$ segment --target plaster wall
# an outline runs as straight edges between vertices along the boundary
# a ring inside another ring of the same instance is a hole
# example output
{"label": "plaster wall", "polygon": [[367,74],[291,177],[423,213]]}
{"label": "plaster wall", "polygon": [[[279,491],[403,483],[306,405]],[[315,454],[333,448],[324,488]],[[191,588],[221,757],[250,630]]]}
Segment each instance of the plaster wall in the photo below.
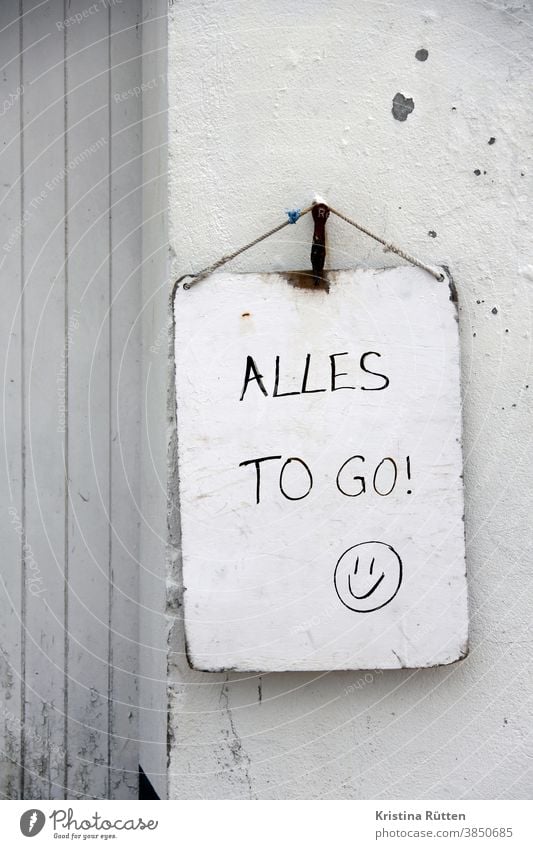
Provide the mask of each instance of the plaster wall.
{"label": "plaster wall", "polygon": [[[533,382],[531,375],[531,299],[533,260],[527,198],[531,196],[531,61],[533,40],[531,4],[453,0],[298,2],[184,2],[169,8],[169,103],[170,221],[173,269],[176,275],[201,268],[281,221],[287,208],[306,205],[316,191],[336,207],[430,263],[448,264],[458,288],[462,359],[467,555],[470,595],[471,638],[469,658],[450,667],[405,671],[296,674],[208,674],[190,671],[185,659],[180,594],[179,527],[176,499],[171,497],[171,558],[169,580],[169,612],[173,621],[169,660],[169,796],[177,798],[528,798],[533,790],[532,675],[530,666],[532,585],[530,548],[533,474],[530,465]],[[307,268],[312,226],[309,217],[235,260],[232,269],[270,271]],[[329,219],[329,268],[396,265],[396,258],[336,219]],[[177,491],[175,444],[170,451],[170,487]],[[172,434],[173,398],[168,409]]]}

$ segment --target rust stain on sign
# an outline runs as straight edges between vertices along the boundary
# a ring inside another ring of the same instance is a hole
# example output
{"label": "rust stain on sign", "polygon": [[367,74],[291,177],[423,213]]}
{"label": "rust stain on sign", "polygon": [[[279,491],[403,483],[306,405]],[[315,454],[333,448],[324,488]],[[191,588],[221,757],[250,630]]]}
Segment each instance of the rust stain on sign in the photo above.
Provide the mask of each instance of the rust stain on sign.
{"label": "rust stain on sign", "polygon": [[291,272],[281,272],[279,276],[286,280],[290,285],[296,288],[314,291],[325,291],[329,293],[330,285],[327,272],[323,272],[323,276],[319,277],[317,283],[313,272],[309,271],[293,271]]}

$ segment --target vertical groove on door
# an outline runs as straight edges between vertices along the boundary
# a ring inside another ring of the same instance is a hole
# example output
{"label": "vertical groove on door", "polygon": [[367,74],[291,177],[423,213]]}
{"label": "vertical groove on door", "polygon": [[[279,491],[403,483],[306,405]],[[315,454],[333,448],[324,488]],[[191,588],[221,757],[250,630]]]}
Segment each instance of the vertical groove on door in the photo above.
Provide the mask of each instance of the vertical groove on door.
{"label": "vertical groove on door", "polygon": [[3,134],[3,142],[1,154],[2,180],[0,184],[0,268],[2,283],[2,305],[0,311],[0,359],[2,366],[2,473],[0,477],[4,484],[0,491],[0,513],[4,521],[2,540],[2,569],[0,577],[0,763],[0,797],[10,799],[18,798],[23,782],[21,767],[22,709],[24,689],[23,565],[24,553],[24,516],[23,475],[24,465],[22,427],[24,400],[22,391],[23,369],[21,331],[21,269],[23,262],[20,232],[16,231],[20,220],[21,198],[20,168],[22,112],[21,69],[21,27],[19,0],[0,3],[0,55],[2,59],[2,73],[0,77],[0,105]]}
{"label": "vertical groove on door", "polygon": [[142,180],[141,161],[141,44],[140,3],[110,4],[110,65],[109,94],[112,128],[110,154],[112,213],[111,247],[112,255],[111,291],[112,349],[110,364],[111,429],[110,433],[111,515],[111,563],[110,648],[112,659],[112,705],[109,760],[110,770],[110,798],[138,793],[138,762],[137,727],[138,699],[135,669],[138,655],[138,620],[139,526],[141,519],[138,510],[139,493],[141,376],[140,340]]}
{"label": "vertical groove on door", "polygon": [[[26,600],[25,594],[26,580],[25,536],[26,532],[26,426],[25,393],[26,380],[25,375],[25,307],[24,285],[25,281],[24,231],[22,227],[20,238],[20,421],[21,443],[20,449],[21,463],[21,519],[22,525],[21,548],[21,585],[20,589],[21,635],[20,641],[21,655],[21,688],[20,705],[21,719],[20,742],[20,797],[24,799],[25,787],[25,743],[24,734],[26,711]],[[19,117],[20,169],[20,218],[25,210],[24,178],[24,96],[23,83],[24,77],[23,0],[19,0],[19,55],[20,65],[19,84],[21,88]]]}
{"label": "vertical groove on door", "polygon": [[[64,690],[63,694],[64,728],[63,749],[65,798],[69,796],[68,766],[69,712],[69,421],[69,361],[70,349],[68,332],[69,318],[69,204],[68,145],[68,96],[67,27],[63,32],[63,57],[64,159],[65,167],[64,190],[64,254],[65,258],[64,269],[64,328],[65,380],[65,414],[66,418],[64,452],[65,464],[64,505],[64,639],[63,647],[64,661]],[[67,17],[67,0],[63,0],[63,19]]]}
{"label": "vertical groove on door", "polygon": [[108,289],[108,335],[109,357],[108,390],[109,421],[108,430],[108,590],[108,726],[107,749],[107,798],[111,799],[112,777],[113,693],[113,640],[112,636],[113,620],[113,514],[112,493],[113,473],[112,448],[113,358],[112,329],[113,325],[113,225],[111,211],[113,203],[112,178],[113,161],[112,157],[113,139],[112,108],[112,37],[111,4],[107,11],[108,25],[108,74],[107,78],[109,110],[108,117],[109,124],[108,131],[109,144],[108,151],[108,200],[109,212],[108,246],[109,266]]}
{"label": "vertical groove on door", "polygon": [[[68,220],[69,312],[67,327],[69,350],[69,611],[68,702],[69,706],[68,783],[70,798],[106,798],[108,784],[109,695],[108,616],[109,594],[108,553],[109,518],[108,459],[109,423],[109,347],[108,330],[109,288],[109,115],[107,67],[109,33],[107,7],[99,10],[68,30],[68,160],[78,163],[69,174]],[[86,0],[71,0],[69,15],[83,14]]]}
{"label": "vertical groove on door", "polygon": [[[24,236],[24,307],[25,515],[24,519],[25,539],[25,696],[23,722],[24,750],[24,793],[27,798],[64,798],[65,792],[64,722],[65,646],[65,455],[68,415],[66,400],[67,353],[64,347],[65,284],[65,187],[64,36],[58,23],[64,20],[64,0],[52,0],[44,6],[25,0],[23,7],[23,154],[24,208],[21,222]],[[36,575],[43,580],[38,593],[29,580]]]}

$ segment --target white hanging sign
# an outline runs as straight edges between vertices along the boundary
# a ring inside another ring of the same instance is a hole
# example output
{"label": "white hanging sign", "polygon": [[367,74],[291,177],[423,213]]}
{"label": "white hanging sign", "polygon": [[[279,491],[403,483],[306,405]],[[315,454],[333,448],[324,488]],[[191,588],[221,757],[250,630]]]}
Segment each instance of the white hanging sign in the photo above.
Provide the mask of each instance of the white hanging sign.
{"label": "white hanging sign", "polygon": [[194,669],[269,671],[419,667],[450,663],[466,655],[467,613],[463,516],[460,375],[457,308],[452,287],[418,268],[326,272],[327,283],[316,288],[311,275],[216,273],[188,292],[179,289],[175,299],[177,408],[184,595],[188,657]]}

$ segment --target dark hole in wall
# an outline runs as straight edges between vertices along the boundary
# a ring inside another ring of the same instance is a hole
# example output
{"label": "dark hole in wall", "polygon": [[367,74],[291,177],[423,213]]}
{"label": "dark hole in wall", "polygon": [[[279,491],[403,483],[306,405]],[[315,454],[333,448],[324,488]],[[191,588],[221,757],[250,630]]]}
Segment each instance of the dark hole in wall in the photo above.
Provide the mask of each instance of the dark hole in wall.
{"label": "dark hole in wall", "polygon": [[159,800],[160,798],[145,773],[141,765],[139,763],[139,787],[138,796],[139,800]]}

